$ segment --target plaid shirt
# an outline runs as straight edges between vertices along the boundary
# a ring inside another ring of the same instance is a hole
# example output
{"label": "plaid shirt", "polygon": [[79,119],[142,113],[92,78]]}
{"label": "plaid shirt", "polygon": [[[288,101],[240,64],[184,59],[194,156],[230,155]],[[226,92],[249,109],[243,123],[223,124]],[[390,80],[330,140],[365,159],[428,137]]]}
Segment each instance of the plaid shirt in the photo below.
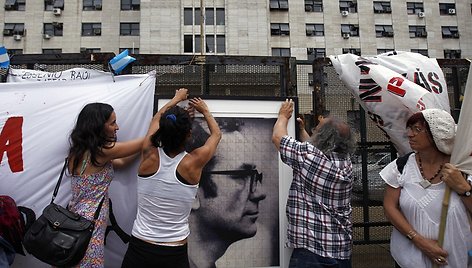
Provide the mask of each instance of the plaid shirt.
{"label": "plaid shirt", "polygon": [[326,155],[311,144],[307,142],[302,143],[288,136],[281,138],[280,151],[282,161],[293,169],[294,177],[289,192],[286,208],[286,212],[288,219],[287,246],[293,248],[304,248],[320,256],[339,259],[347,259],[351,257],[352,245],[352,224],[351,220],[352,208],[350,204],[352,185],[352,164],[349,158],[341,158],[339,154],[333,153]]}

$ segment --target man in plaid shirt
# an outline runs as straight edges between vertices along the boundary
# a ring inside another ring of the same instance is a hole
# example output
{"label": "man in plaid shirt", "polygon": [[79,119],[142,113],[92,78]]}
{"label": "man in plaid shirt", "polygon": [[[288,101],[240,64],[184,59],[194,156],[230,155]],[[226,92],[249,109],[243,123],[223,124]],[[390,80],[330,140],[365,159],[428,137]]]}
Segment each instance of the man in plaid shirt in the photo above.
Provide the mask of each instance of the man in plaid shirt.
{"label": "man in plaid shirt", "polygon": [[311,138],[305,130],[303,121],[299,120],[301,131],[300,137],[304,142],[297,141],[288,135],[287,125],[293,111],[293,100],[286,100],[281,106],[277,121],[274,126],[272,140],[280,153],[282,161],[293,169],[294,176],[289,192],[286,210],[288,220],[287,241],[287,247],[294,248],[290,261],[290,268],[295,267],[299,268],[332,267],[351,268],[352,238],[352,226],[351,217],[352,209],[350,204],[353,179],[352,178],[352,164],[349,156],[355,150],[355,139],[348,125],[332,117],[325,118],[315,129]]}

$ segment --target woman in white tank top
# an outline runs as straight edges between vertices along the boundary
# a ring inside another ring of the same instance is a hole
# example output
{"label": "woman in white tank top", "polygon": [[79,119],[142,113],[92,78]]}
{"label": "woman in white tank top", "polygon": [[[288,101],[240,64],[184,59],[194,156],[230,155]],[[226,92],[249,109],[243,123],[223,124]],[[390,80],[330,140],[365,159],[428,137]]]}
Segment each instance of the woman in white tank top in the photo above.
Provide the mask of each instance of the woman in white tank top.
{"label": "woman in white tank top", "polygon": [[[154,115],[156,124],[150,126],[143,145],[137,183],[138,209],[132,232],[132,237],[121,267],[160,267],[185,268],[189,267],[187,249],[187,237],[189,233],[188,218],[196,193],[203,168],[213,156],[221,137],[221,133],[217,123],[211,114],[205,102],[200,98],[194,98],[189,101],[190,106],[187,110],[176,105],[187,98],[188,89],[182,88],[177,90],[175,96]],[[191,137],[192,119],[191,115],[195,109],[202,114],[208,125],[210,136],[204,145],[187,154],[185,150],[186,141]]]}

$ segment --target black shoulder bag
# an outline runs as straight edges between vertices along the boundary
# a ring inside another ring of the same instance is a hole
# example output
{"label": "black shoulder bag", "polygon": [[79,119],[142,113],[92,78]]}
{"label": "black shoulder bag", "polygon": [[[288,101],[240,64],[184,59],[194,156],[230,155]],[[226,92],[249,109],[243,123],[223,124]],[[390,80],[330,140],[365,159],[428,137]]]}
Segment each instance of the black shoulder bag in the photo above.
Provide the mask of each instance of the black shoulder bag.
{"label": "black shoulder bag", "polygon": [[66,157],[64,165],[54,190],[51,202],[43,211],[41,216],[35,221],[25,234],[23,241],[23,245],[27,251],[38,259],[44,262],[57,267],[73,266],[79,263],[84,256],[90,241],[94,227],[95,222],[99,215],[104,199],[103,197],[94,215],[93,222],[61,206],[54,203],[59,188],[68,162]]}

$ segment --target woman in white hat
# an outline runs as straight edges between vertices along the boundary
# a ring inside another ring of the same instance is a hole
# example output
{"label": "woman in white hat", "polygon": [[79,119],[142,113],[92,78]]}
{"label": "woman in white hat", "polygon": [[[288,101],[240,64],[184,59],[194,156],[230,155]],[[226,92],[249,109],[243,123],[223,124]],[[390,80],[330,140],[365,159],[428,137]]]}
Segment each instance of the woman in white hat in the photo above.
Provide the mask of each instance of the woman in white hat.
{"label": "woman in white hat", "polygon": [[[435,264],[444,267],[467,267],[467,251],[472,248],[472,234],[469,218],[472,211],[472,176],[466,177],[453,165],[449,163],[454,141],[456,125],[450,114],[440,109],[426,109],[411,116],[406,124],[409,143],[414,152],[410,154],[402,171],[400,173],[396,160],[389,164],[379,173],[387,185],[384,197],[384,208],[385,214],[394,227],[391,238],[391,253],[396,262],[397,267],[431,267]],[[449,206],[443,247],[439,246],[437,242],[439,230],[442,202],[446,186],[450,187],[452,191]]]}

